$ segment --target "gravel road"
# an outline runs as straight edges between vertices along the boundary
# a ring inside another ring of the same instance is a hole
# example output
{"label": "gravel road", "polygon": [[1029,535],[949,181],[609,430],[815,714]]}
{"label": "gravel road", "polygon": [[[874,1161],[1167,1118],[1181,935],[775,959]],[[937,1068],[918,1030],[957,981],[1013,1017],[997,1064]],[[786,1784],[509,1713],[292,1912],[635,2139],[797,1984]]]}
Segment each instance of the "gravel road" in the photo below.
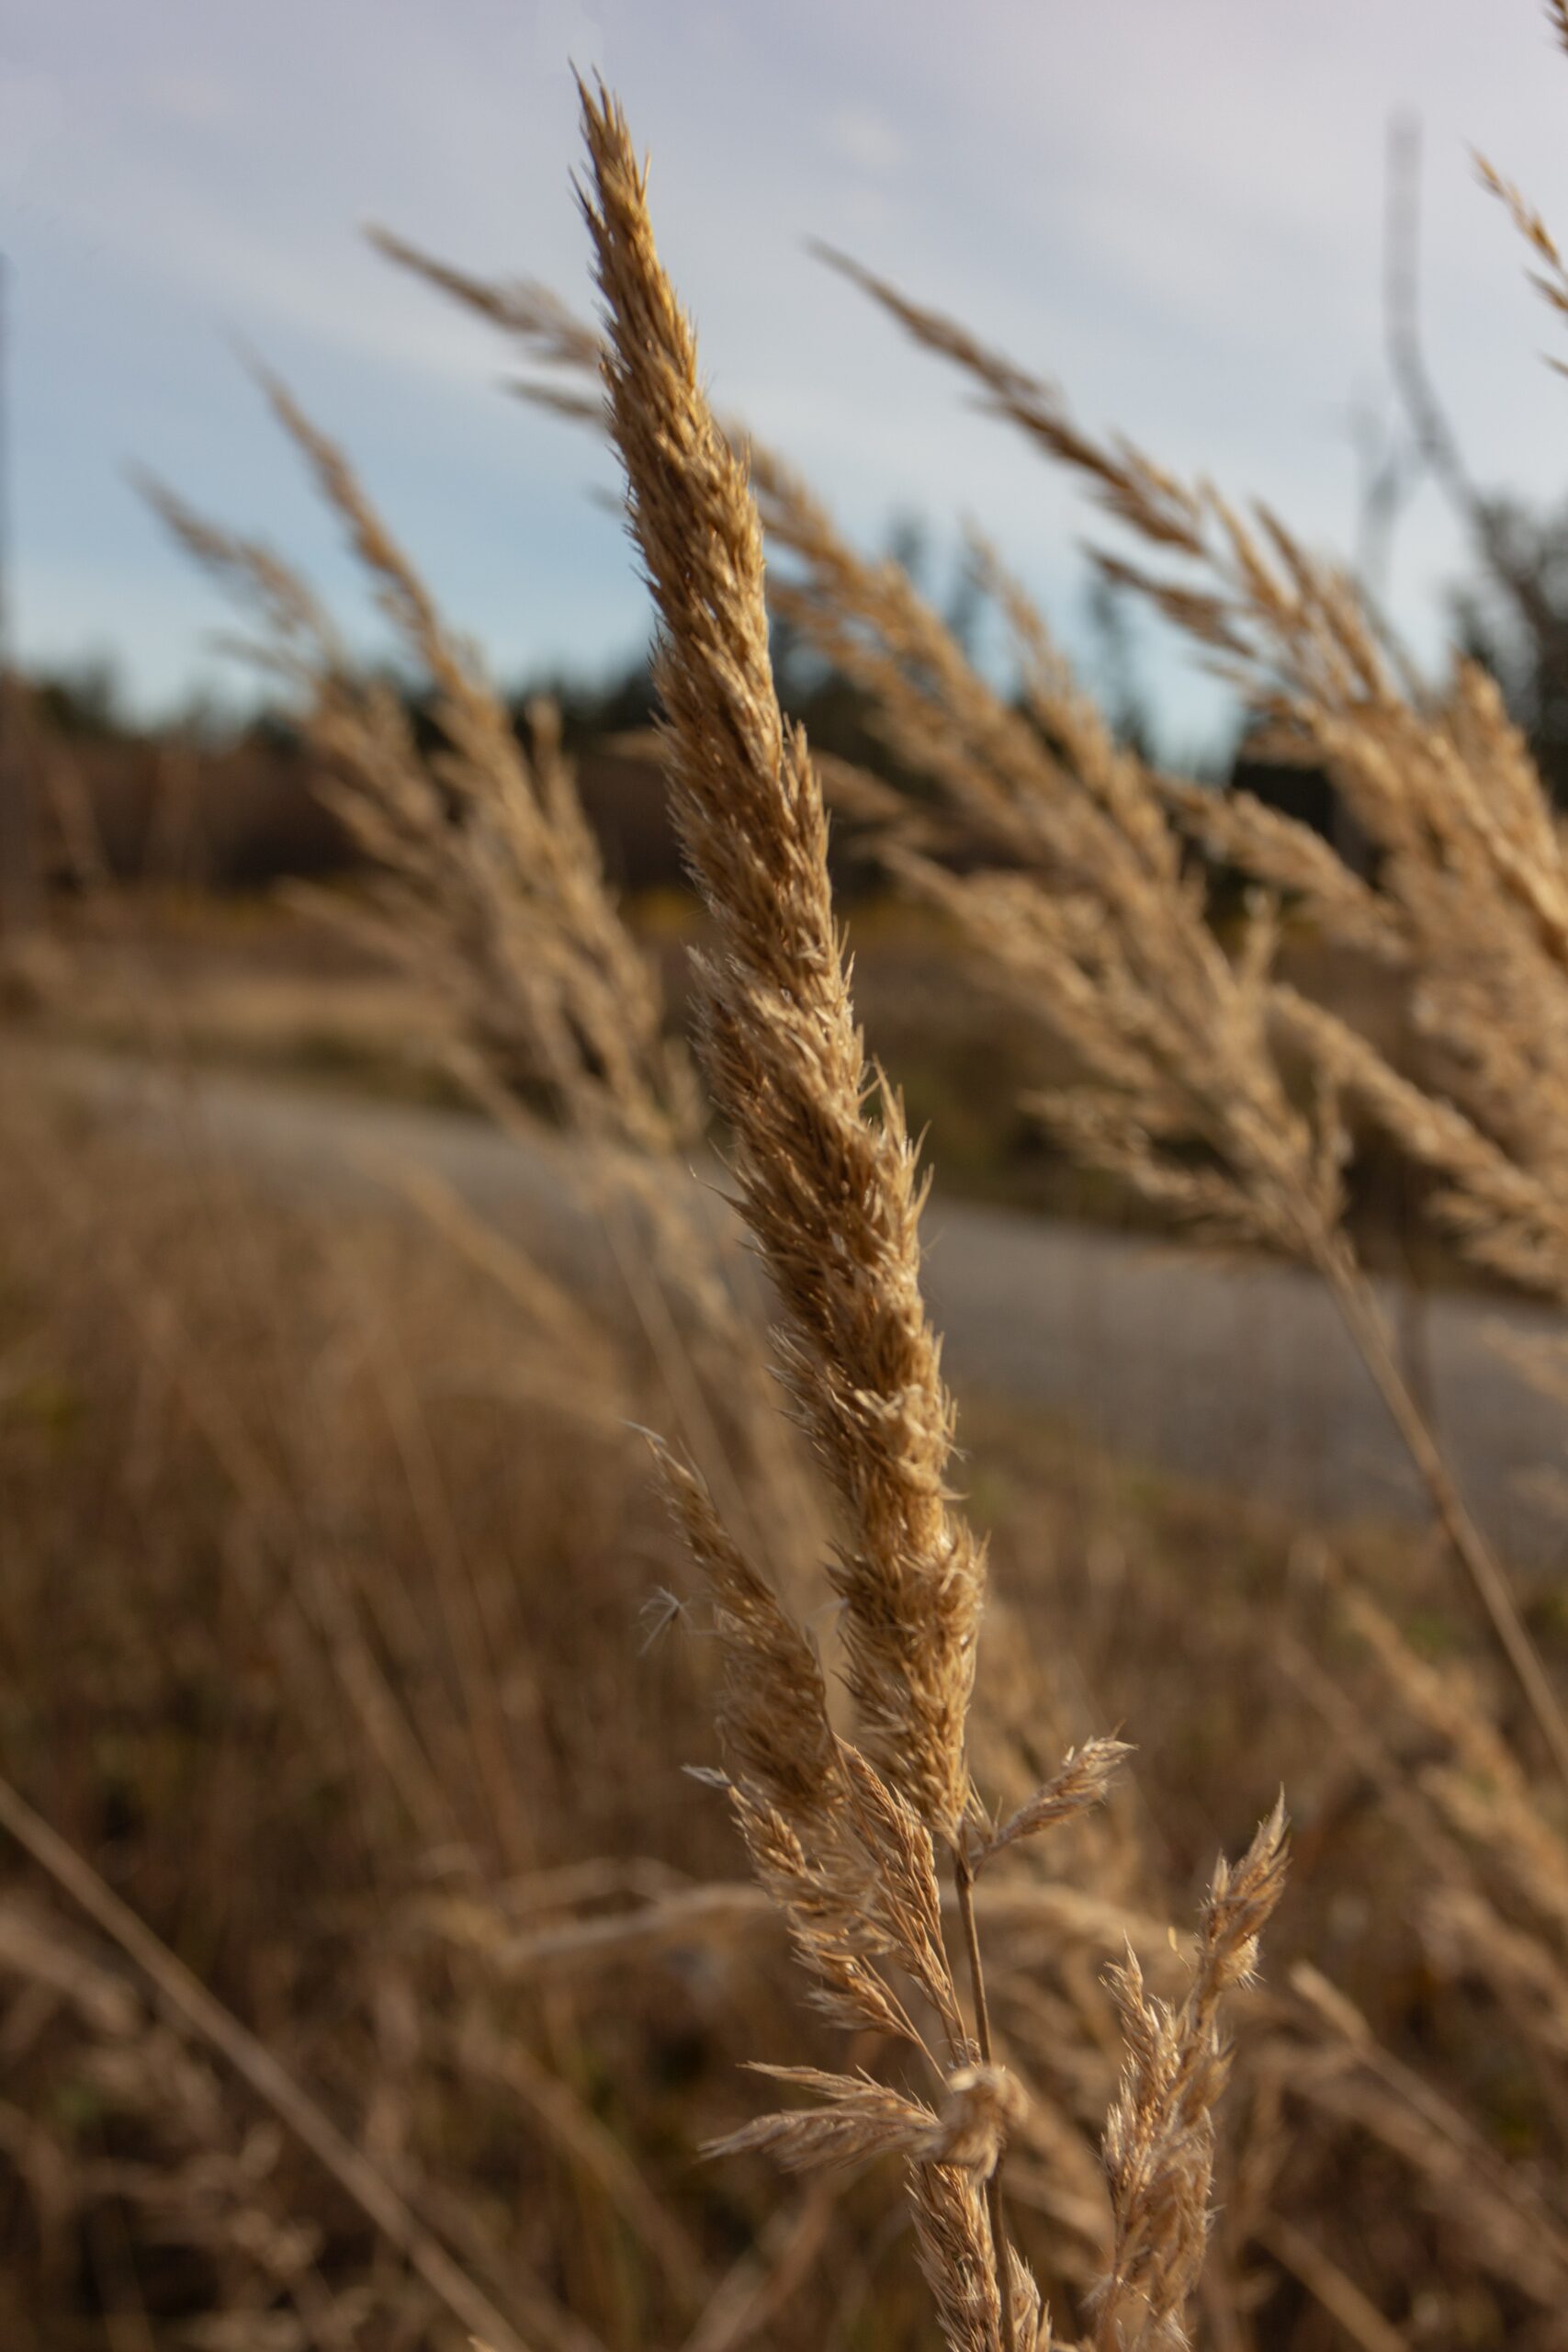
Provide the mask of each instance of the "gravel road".
{"label": "gravel road", "polygon": [[[1329,1302],[1311,1278],[1270,1264],[1222,1262],[1179,1247],[937,1197],[927,1213],[929,1285],[953,1383],[1047,1408],[1125,1456],[1225,1482],[1325,1518],[1418,1513],[1422,1497],[1382,1408]],[[474,1120],[226,1074],[192,1073],[172,1081],[133,1065],[70,1055],[47,1063],[52,1083],[135,1125],[158,1150],[220,1149],[293,1193],[384,1191],[397,1165],[435,1172],[480,1212],[583,1281],[604,1267],[604,1250],[567,1148],[549,1141],[525,1147]],[[1562,1458],[1562,1413],[1529,1387],[1497,1352],[1497,1332],[1549,1333],[1562,1326],[1548,1311],[1455,1294],[1416,1302],[1386,1287],[1387,1309],[1418,1344],[1442,1442],[1476,1512],[1506,1551],[1545,1570],[1564,1552],[1563,1533],[1528,1476]]]}

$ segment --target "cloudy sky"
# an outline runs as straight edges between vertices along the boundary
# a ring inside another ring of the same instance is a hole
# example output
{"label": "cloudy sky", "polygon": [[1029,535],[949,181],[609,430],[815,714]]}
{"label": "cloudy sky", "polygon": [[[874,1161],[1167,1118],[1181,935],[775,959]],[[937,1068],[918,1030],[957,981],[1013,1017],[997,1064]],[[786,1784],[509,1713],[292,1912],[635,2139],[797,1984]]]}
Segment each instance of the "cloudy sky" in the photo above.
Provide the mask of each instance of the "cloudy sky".
{"label": "cloudy sky", "polygon": [[[1475,183],[1470,150],[1482,149],[1568,232],[1568,74],[1535,0],[1320,0],[1309,10],[1237,0],[8,0],[0,38],[0,182],[8,266],[15,629],[24,657],[52,662],[110,652],[145,707],[221,679],[211,594],[163,543],[124,478],[132,459],[308,563],[352,618],[353,581],[236,356],[255,347],[353,453],[395,526],[502,675],[614,662],[641,643],[647,618],[617,521],[603,505],[609,468],[584,434],[502,398],[495,342],[376,258],[357,232],[373,217],[475,268],[536,275],[584,300],[584,235],[569,193],[577,144],[568,60],[610,78],[650,152],[660,246],[695,314],[716,396],[807,470],[856,535],[879,543],[897,513],[919,510],[941,540],[967,514],[996,535],[1070,643],[1082,641],[1084,505],[1002,427],[966,412],[962,387],[805,253],[807,237],[828,236],[1066,385],[1086,420],[1126,427],[1170,462],[1270,498],[1316,544],[1347,546],[1357,509],[1351,409],[1386,404],[1380,345],[1379,252],[1386,121],[1410,109],[1424,122],[1425,294],[1429,356],[1477,475],[1541,498],[1568,484],[1568,386],[1541,365],[1552,322],[1527,288],[1508,224]],[[1440,585],[1463,565],[1460,537],[1428,489],[1400,526],[1392,601],[1424,650],[1438,644]],[[1213,731],[1217,707],[1172,650],[1145,657],[1176,734]]]}

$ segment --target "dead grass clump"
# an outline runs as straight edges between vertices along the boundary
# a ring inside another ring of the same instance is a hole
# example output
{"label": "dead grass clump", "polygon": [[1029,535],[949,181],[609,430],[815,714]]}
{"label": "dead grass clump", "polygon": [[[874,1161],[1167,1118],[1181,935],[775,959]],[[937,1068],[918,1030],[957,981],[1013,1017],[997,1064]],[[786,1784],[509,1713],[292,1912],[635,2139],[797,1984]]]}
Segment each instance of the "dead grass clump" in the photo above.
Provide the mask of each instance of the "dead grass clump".
{"label": "dead grass clump", "polygon": [[[983,1593],[982,1554],[947,1497],[953,1423],[919,1289],[915,1157],[889,1089],[870,1118],[870,1086],[830,905],[823,798],[803,737],[781,718],[769,660],[760,521],[745,475],[700,390],[694,340],[657,257],[645,185],[618,108],[602,94],[582,102],[593,185],[584,199],[608,326],[603,373],[636,533],[662,627],[656,673],[666,711],[671,782],[686,853],[719,935],[703,968],[700,1055],[716,1101],[735,1136],[741,1204],[787,1318],[779,1347],[790,1394],[838,1495],[846,1532],[833,1573],[864,1755],[832,1737],[813,1664],[689,1481],[676,1477],[672,1496],[697,1556],[729,1602],[730,1642],[745,1644],[731,1677],[728,1721],[744,1769],[732,1784],[736,1814],[759,1875],[790,1918],[795,1944],[837,2022],[908,2042],[933,2068],[946,2120],[840,2076],[826,2078],[826,2106],[760,2128],[795,2162],[884,2148],[908,2157],[922,2264],[950,2344],[1031,2348],[1047,2322],[1039,2291],[1006,2240],[999,2189],[1002,2158],[1025,2103],[994,2054],[972,1889],[987,1855],[1101,1794],[1115,1751],[1106,1747],[996,1832],[970,1781],[965,1734]],[[1213,2064],[1181,2086],[1190,2111],[1151,2139],[1145,2194],[1162,2195],[1179,2138],[1186,2168],[1160,2309],[1178,2331],[1201,2263],[1212,2168],[1191,2141],[1220,2085]],[[964,2024],[943,1936],[932,1840],[948,1848],[967,1964],[974,2038]],[[1277,1898],[1282,1815],[1258,1845],[1246,1942]],[[890,1961],[920,1990],[947,2044],[939,2062],[888,1980]],[[1224,1973],[1217,1960],[1189,2028],[1205,2044]],[[761,1681],[754,1664],[758,1636],[773,1655]]]}
{"label": "dead grass clump", "polygon": [[[1069,1050],[1077,1073],[1029,1105],[1072,1154],[1206,1236],[1298,1257],[1325,1280],[1405,1443],[1560,1776],[1568,1781],[1568,1719],[1541,1668],[1504,1570],[1450,1476],[1347,1232],[1345,1177],[1357,1111],[1446,1178],[1432,1203],[1482,1263],[1550,1290],[1553,1186],[1454,1101],[1412,1085],[1337,1012],[1308,1003],[1276,973],[1280,892],[1303,888],[1315,915],[1347,947],[1407,956],[1446,1005],[1425,1024],[1472,1074],[1515,1040],[1495,1103],[1552,1094],[1531,1040],[1559,1026],[1530,930],[1514,920],[1528,899],[1550,933],[1551,871],[1560,854],[1540,790],[1484,681],[1462,673],[1453,718],[1434,723],[1342,574],[1310,558],[1271,514],[1251,527],[1209,486],[1190,490],[1127,443],[1098,443],[1072,421],[1058,393],[866,273],[842,264],[913,335],[977,377],[993,404],[1055,458],[1085,473],[1118,520],[1213,575],[1201,592],[1118,571],[1157,600],[1338,777],[1369,838],[1386,844],[1395,878],[1374,891],[1305,830],[1251,805],[1225,854],[1262,853],[1261,894],[1235,943],[1216,936],[1179,828],[1190,797],[1112,739],[1021,591],[980,542],[977,576],[1005,616],[1019,653],[1021,695],[1010,703],[989,684],[897,562],[866,563],[842,539],[824,508],[775,457],[748,446],[767,529],[801,568],[774,603],[871,701],[891,749],[1006,864],[956,872],[941,863],[942,827],[880,785],[858,796],[892,870],[951,916],[1000,987]],[[479,290],[399,248],[396,256],[487,311],[537,353],[539,316],[519,289]],[[545,356],[582,367],[592,346],[583,329],[568,353],[551,340]],[[1497,772],[1489,819],[1466,757]],[[1530,1148],[1551,1158],[1549,1103]],[[1478,971],[1493,974],[1486,1004],[1473,995]]]}
{"label": "dead grass clump", "polygon": [[[188,1161],[49,1105],[11,1061],[5,1093],[0,1498],[8,1607],[0,1696],[20,1787],[399,2188],[529,2341],[585,2346],[770,2310],[783,2341],[816,2341],[859,2306],[880,2343],[915,2344],[930,2330],[915,2264],[877,2166],[781,2194],[761,2155],[698,2164],[698,2144],[746,2126],[745,2058],[876,2080],[942,2119],[945,2094],[914,2045],[851,2041],[840,2063],[787,2001],[786,1950],[761,1892],[737,1882],[721,1814],[677,1769],[709,1758],[717,1711],[729,1775],[814,1827],[798,1722],[810,1645],[779,1684],[778,1601],[714,1566],[715,1616],[691,1606],[649,1647],[649,1589],[682,1587],[682,1563],[648,1512],[640,1440],[573,1407],[602,1375],[553,1336],[535,1366],[514,1300],[439,1228],[333,1190],[288,1209],[206,1150]],[[1298,1811],[1297,1899],[1276,1919],[1266,1989],[1242,2007],[1201,2310],[1261,2307],[1270,2340],[1312,2342],[1318,2289],[1403,2315],[1413,2277],[1463,2302],[1485,2344],[1524,2325],[1556,2273],[1544,2237],[1527,2259],[1512,2171],[1554,2179],[1556,2127],[1511,2015],[1438,1913],[1449,1885],[1389,1794],[1442,1758],[1435,1735],[1392,1704],[1299,1529],[1094,1459],[1077,1440],[976,1401],[967,1477],[996,1566],[970,1758],[999,1827],[1055,1777],[1060,1745],[1135,1724],[1158,1772],[982,1865],[975,1893],[994,2041],[1032,2095],[1007,2152],[1009,2229],[1059,2314],[1105,2273],[1111,2236],[1097,2146],[1125,2052],[1103,1973],[1132,1939],[1150,1996],[1179,2007],[1190,1981],[1164,1923],[1201,1888],[1217,1834],[1288,1777]],[[0,1984],[13,2063],[0,2199],[7,2267],[41,2346],[99,2345],[102,2310],[147,2309],[155,2331],[250,2312],[280,2342],[395,2324],[437,2347],[464,2339],[223,2062],[182,2041],[206,2104],[173,2109],[175,2043],[123,1959],[17,1861],[7,1866]],[[1417,1540],[1366,1537],[1350,1564],[1438,1660],[1463,1656],[1465,1634]],[[942,2030],[872,1918],[844,1960],[862,1988],[877,1971],[946,2068]],[[1366,2025],[1354,2045],[1289,1992],[1301,1959],[1344,1987]],[[636,1420],[667,1417],[658,1368],[617,1327],[613,1352]],[[1495,1916],[1530,1925],[1485,1828],[1472,1838]],[[309,2237],[309,2271],[274,2268],[249,2212]],[[76,1960],[119,1988],[112,2012],[68,1993]],[[938,1884],[942,1942],[963,1945],[954,1890]],[[1352,1729],[1381,1722],[1386,1758],[1375,1768]],[[1417,2100],[1438,2093],[1450,2123],[1438,2143]],[[807,2083],[772,2103],[808,2114]]]}
{"label": "dead grass clump", "polygon": [[[284,1214],[210,1156],[161,1160],[90,1125],[64,1133],[48,1095],[10,1090],[1,1231],[0,1524],[10,1554],[0,1699],[15,1726],[0,1816],[36,1867],[0,1896],[0,2038],[22,2083],[0,2114],[1,2227],[73,2324],[288,2352],[359,2342],[732,2352],[763,2329],[807,2342],[918,2341],[926,2290],[959,2352],[1046,2352],[1072,2306],[1101,2352],[1189,2342],[1312,2351],[1329,2324],[1381,2352],[1400,2342],[1555,2342],[1568,2282],[1568,1858],[1502,1676],[1422,1654],[1451,1621],[1432,1600],[1431,1560],[1382,1563],[1385,1606],[1324,1544],[1194,1501],[1033,1489],[997,1547],[1026,1563],[1015,1597],[986,1615],[985,1531],[956,1492],[955,1415],[920,1286],[922,1182],[896,1091],[867,1060],[829,885],[823,779],[778,704],[768,650],[764,526],[792,560],[778,603],[871,698],[920,806],[842,776],[892,871],[952,921],[1071,1055],[1071,1078],[1032,1107],[1074,1151],[1186,1223],[1302,1259],[1330,1284],[1483,1603],[1499,1653],[1555,1763],[1568,1766],[1555,1680],[1404,1378],[1345,1227],[1354,1112],[1442,1179],[1437,1206],[1490,1272],[1568,1297],[1561,1207],[1568,918],[1559,834],[1517,735],[1477,673],[1428,695],[1335,568],[1139,452],[1083,432],[1053,389],[858,272],[870,290],[1182,576],[1114,564],[1253,693],[1275,729],[1326,764],[1381,860],[1371,878],[1245,800],[1201,804],[1116,741],[1016,585],[977,543],[978,576],[1010,626],[1021,690],[1010,700],[980,676],[897,565],[872,565],[785,468],[725,434],[654,243],[646,184],[618,106],[583,93],[602,337],[529,290],[488,288],[418,261],[581,382],[596,368],[660,628],[665,747],[679,828],[713,929],[699,963],[698,1057],[781,1319],[773,1356],[829,1493],[829,1634],[797,1555],[819,1559],[816,1507],[783,1474],[751,1325],[669,1182],[705,1115],[593,854],[548,713],[525,747],[340,456],[275,386],[273,400],[428,680],[438,749],[348,671],[329,621],[277,559],[159,494],[186,543],[256,603],[379,871],[376,923],[438,988],[478,1094],[513,1122],[539,1088],[582,1147],[622,1281],[613,1298],[569,1295],[451,1201],[403,1222]],[[1285,984],[1276,963],[1282,910],[1409,974],[1432,1062],[1397,1073],[1371,1039]],[[1252,1984],[1285,1869],[1276,1763],[1303,1767],[1307,1893],[1277,1948],[1288,1964]],[[1133,1831],[1101,1804],[1128,1751],[1102,1725],[1176,1721]],[[1183,1941],[1163,1926],[1240,1798],[1266,1813]],[[656,1448],[681,1557],[646,1512],[626,1422],[671,1428],[682,1450]],[[727,1796],[756,1888],[733,1883],[716,1809],[675,1798],[674,1759]],[[1222,931],[1193,843],[1251,873],[1259,897]],[[781,2110],[735,2123],[728,2065],[768,2052]],[[808,2023],[781,2022],[783,1944],[821,2018],[850,2038],[829,2066]],[[1241,1696],[1198,1723],[1191,1706],[1224,1667]],[[784,2207],[749,2159],[806,2177]],[[888,2217],[876,2168],[896,2164],[908,2194]],[[1228,2149],[1216,2128],[1240,2038]]]}

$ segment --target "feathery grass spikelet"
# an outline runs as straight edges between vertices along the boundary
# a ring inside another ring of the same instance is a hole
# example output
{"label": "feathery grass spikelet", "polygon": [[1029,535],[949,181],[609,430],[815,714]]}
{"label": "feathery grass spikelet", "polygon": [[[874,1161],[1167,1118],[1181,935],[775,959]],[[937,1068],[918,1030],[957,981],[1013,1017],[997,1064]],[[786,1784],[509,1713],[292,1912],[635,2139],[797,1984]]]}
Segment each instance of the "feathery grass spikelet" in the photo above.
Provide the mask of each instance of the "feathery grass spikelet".
{"label": "feathery grass spikelet", "polygon": [[1224,1996],[1254,1973],[1260,1932],[1282,1893],[1286,1861],[1286,1827],[1282,1798],[1235,1869],[1220,1860],[1201,1918],[1193,1983],[1179,2009],[1148,1995],[1134,1954],[1111,1976],[1130,2052],[1122,2089],[1107,2125],[1105,2153],[1115,2221],[1112,2264],[1097,2290],[1095,2344],[1102,2352],[1183,2352],[1186,2312],[1201,2267],[1209,2229],[1215,2109],[1229,2070],[1229,2052],[1220,2030]]}
{"label": "feathery grass spikelet", "polygon": [[1126,1756],[1133,1752],[1131,1745],[1112,1737],[1088,1741],[1081,1750],[1069,1750],[1060,1769],[971,1851],[970,1867],[976,1876],[993,1857],[1007,1848],[1105,1802],[1113,1780]]}
{"label": "feathery grass spikelet", "polygon": [[431,712],[444,748],[427,757],[398,697],[386,684],[358,683],[333,622],[296,572],[263,545],[214,526],[160,484],[143,485],[154,509],[188,552],[260,616],[267,636],[256,657],[283,675],[304,705],[306,729],[333,777],[321,793],[376,869],[371,909],[345,910],[326,896],[318,903],[437,988],[454,1009],[456,1031],[487,1080],[506,1096],[542,1082],[585,1136],[644,1154],[667,1154],[695,1140],[700,1122],[688,1069],[661,1036],[662,1004],[650,966],[620,919],[560,746],[558,717],[547,700],[534,703],[526,750],[472,651],[446,628],[412,563],[394,541],[342,451],[317,428],[276,379],[263,378],[270,402],[346,530],[390,620],[434,686]]}
{"label": "feathery grass spikelet", "polygon": [[983,1590],[981,1551],[946,1495],[953,1417],[920,1295],[918,1223],[922,1190],[897,1099],[883,1087],[881,1122],[867,1116],[868,1073],[828,889],[823,799],[803,740],[782,722],[771,672],[760,525],[742,467],[715,422],[698,381],[695,343],[656,255],[639,168],[617,106],[584,91],[583,118],[594,183],[584,199],[610,335],[604,372],[612,431],[626,469],[630,513],[662,624],[657,674],[667,715],[672,793],[688,859],[717,926],[719,946],[703,967],[702,1057],[716,1104],[734,1132],[742,1210],[763,1252],[784,1311],[782,1359],[792,1394],[843,1503],[848,1529],[833,1578],[844,1600],[849,1674],[869,1753],[936,1832],[955,1839],[969,1800],[964,1736]]}

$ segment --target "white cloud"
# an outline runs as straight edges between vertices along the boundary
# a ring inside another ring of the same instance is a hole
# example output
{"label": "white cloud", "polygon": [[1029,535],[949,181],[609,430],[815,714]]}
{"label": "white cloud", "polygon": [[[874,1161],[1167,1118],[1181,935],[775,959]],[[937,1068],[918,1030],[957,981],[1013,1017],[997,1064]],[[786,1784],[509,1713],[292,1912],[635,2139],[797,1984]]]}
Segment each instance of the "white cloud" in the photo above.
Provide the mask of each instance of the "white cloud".
{"label": "white cloud", "polygon": [[35,175],[63,124],[66,110],[62,85],[57,74],[40,68],[7,63],[0,73],[0,181],[19,189]]}
{"label": "white cloud", "polygon": [[824,124],[826,141],[832,153],[858,171],[874,179],[892,175],[903,163],[907,151],[905,141],[884,114],[866,104],[844,104],[832,108]]}
{"label": "white cloud", "polygon": [[138,93],[146,112],[167,122],[205,130],[218,129],[234,120],[239,107],[238,95],[228,78],[218,74],[177,65],[148,72],[140,82]]}
{"label": "white cloud", "polygon": [[[895,506],[972,512],[1055,594],[1084,510],[1012,437],[970,413],[961,384],[802,254],[805,235],[831,235],[1066,385],[1087,422],[1128,425],[1162,456],[1270,496],[1314,539],[1343,542],[1352,508],[1353,458],[1336,420],[1354,390],[1382,383],[1377,283],[1383,121],[1393,105],[1416,104],[1427,120],[1426,290],[1430,352],[1478,470],[1541,495],[1558,487],[1568,440],[1561,388],[1535,360],[1551,330],[1531,307],[1506,228],[1472,183],[1466,133],[1568,228],[1560,130],[1568,114],[1568,62],[1551,55],[1532,1],[1321,0],[1309,16],[1233,0],[997,0],[963,11],[945,0],[799,0],[788,10],[741,9],[726,0],[160,0],[157,10],[102,13],[102,39],[84,43],[56,0],[11,0],[27,43],[0,81],[0,173],[13,190],[28,527],[21,564],[46,562],[73,483],[110,474],[124,450],[128,417],[167,413],[178,447],[183,379],[203,385],[201,464],[245,476],[259,427],[237,376],[228,409],[212,348],[226,327],[282,356],[309,403],[324,381],[329,416],[362,420],[389,502],[441,520],[445,483],[504,450],[505,513],[472,497],[444,554],[454,580],[547,577],[575,559],[575,543],[508,540],[520,511],[579,527],[559,484],[591,469],[578,444],[517,416],[476,429],[476,400],[506,362],[493,340],[366,255],[354,225],[370,212],[459,261],[539,274],[586,303],[584,242],[567,184],[577,145],[567,62],[612,76],[653,160],[660,243],[697,318],[717,391],[794,452],[861,528],[874,534]],[[1402,533],[1396,580],[1407,617],[1424,610],[1454,550],[1436,514]],[[603,608],[624,628],[624,547],[602,534]],[[132,574],[106,539],[96,629]],[[513,626],[495,585],[464,617],[500,632]],[[585,658],[600,655],[587,585],[570,606]],[[90,511],[71,560],[90,565]]]}
{"label": "white cloud", "polygon": [[528,51],[536,71],[566,81],[569,66],[584,75],[605,70],[607,58],[605,32],[598,13],[579,0],[537,0],[528,28]]}

